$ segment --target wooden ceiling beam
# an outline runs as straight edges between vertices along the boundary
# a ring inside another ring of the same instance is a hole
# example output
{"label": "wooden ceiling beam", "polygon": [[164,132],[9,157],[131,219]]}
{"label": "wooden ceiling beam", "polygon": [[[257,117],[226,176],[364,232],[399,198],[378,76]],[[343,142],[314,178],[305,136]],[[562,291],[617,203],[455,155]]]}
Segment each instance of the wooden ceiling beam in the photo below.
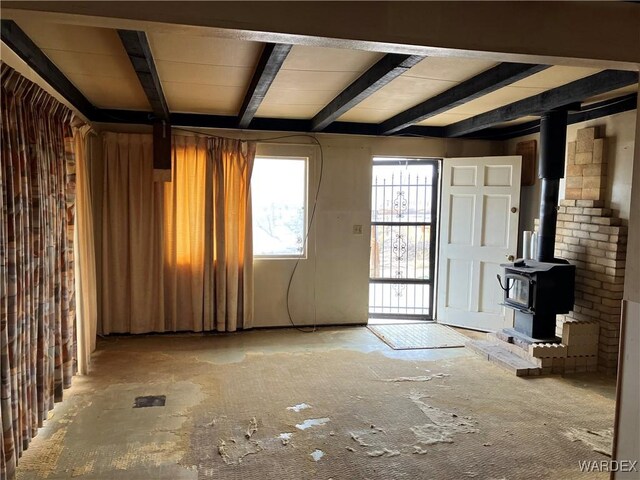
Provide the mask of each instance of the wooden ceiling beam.
{"label": "wooden ceiling beam", "polygon": [[248,128],[262,102],[263,101],[277,74],[281,68],[292,47],[290,44],[283,44],[267,43],[264,47],[263,51],[259,60],[238,116],[237,124],[239,128]]}
{"label": "wooden ceiling beam", "polygon": [[548,65],[535,65],[512,63],[501,63],[429,99],[394,116],[380,124],[381,134],[387,135],[396,133],[410,126],[483,96],[536,73],[548,69]]}
{"label": "wooden ceiling beam", "polygon": [[[604,117],[636,109],[638,100],[636,93],[632,93],[584,106],[577,111],[569,112],[567,123],[569,125],[587,121]],[[491,128],[475,132],[464,137],[466,138],[498,140],[506,140],[539,132],[540,120],[534,120],[505,127]]]}
{"label": "wooden ceiling beam", "polygon": [[424,59],[426,57],[419,55],[387,54],[352,83],[319,112],[311,121],[311,131],[321,131],[345,113],[396,78]]}
{"label": "wooden ceiling beam", "polygon": [[509,121],[531,115],[539,115],[552,109],[567,106],[584,100],[597,95],[638,83],[638,72],[611,70],[606,70],[593,75],[512,103],[453,124],[446,127],[446,137],[461,137]]}
{"label": "wooden ceiling beam", "polygon": [[[568,124],[573,124],[635,109],[637,104],[637,94],[633,93],[612,99],[587,105],[576,111],[569,112],[568,119]],[[236,117],[204,114],[172,113],[170,119],[171,125],[178,126],[200,128],[210,128],[233,129],[237,128]],[[537,132],[539,128],[539,119],[530,122],[504,127],[487,128],[464,136],[464,138],[495,140],[505,140]],[[108,123],[143,124],[149,125],[153,123],[153,119],[148,112],[121,110],[97,109],[97,115],[91,120]],[[310,121],[273,118],[256,118],[251,127],[252,130],[261,131],[310,132]],[[379,135],[377,124],[372,124],[353,122],[333,122],[323,133],[331,133],[361,135]],[[446,127],[411,126],[394,135],[400,136],[405,135],[441,138],[446,136]]]}
{"label": "wooden ceiling beam", "polygon": [[136,73],[154,114],[160,120],[168,121],[170,113],[151,51],[145,32],[133,30],[123,30],[119,29],[117,31],[126,52]]}
{"label": "wooden ceiling beam", "polygon": [[0,39],[47,83],[89,120],[95,115],[96,109],[86,97],[78,90],[46,55],[26,34],[13,20],[2,20],[0,26]]}

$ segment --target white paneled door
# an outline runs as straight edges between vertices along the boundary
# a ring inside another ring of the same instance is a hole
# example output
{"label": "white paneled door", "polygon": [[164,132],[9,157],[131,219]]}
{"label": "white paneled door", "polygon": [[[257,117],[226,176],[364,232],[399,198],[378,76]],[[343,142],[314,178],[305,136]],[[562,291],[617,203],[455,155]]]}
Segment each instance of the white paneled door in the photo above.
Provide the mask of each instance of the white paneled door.
{"label": "white paneled door", "polygon": [[489,157],[444,159],[442,171],[442,199],[437,297],[437,320],[441,323],[485,331],[496,331],[513,325],[513,311],[502,306],[503,293],[495,276],[501,272],[500,263],[504,263],[516,256],[519,213],[521,162],[521,156]]}

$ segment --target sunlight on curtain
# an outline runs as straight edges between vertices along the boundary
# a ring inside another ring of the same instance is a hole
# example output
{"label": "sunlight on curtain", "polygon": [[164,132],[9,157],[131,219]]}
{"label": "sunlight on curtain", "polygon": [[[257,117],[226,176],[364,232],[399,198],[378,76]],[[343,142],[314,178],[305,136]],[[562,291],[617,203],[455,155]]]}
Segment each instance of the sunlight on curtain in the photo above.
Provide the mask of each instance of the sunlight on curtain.
{"label": "sunlight on curtain", "polygon": [[93,216],[90,187],[89,168],[86,147],[87,139],[90,129],[87,125],[73,129],[73,136],[76,159],[76,210],[74,259],[76,275],[76,307],[77,345],[78,368],[79,374],[88,374],[91,353],[95,350],[96,342],[97,318],[96,271]]}
{"label": "sunlight on curtain", "polygon": [[205,299],[204,287],[206,238],[211,238],[205,234],[206,180],[208,172],[207,165],[208,152],[206,138],[200,137],[173,136],[173,157],[172,161],[173,181],[169,183],[164,183],[164,213],[165,305],[166,323],[168,330],[181,331],[203,331],[203,311]]}
{"label": "sunlight on curtain", "polygon": [[166,205],[164,218],[165,224],[165,232],[172,232],[165,239],[165,260],[178,266],[197,265],[202,266],[204,258],[204,227],[205,185],[207,158],[206,140],[199,137],[184,137],[178,136],[174,138],[172,167],[173,173],[173,182],[165,182],[164,199]]}
{"label": "sunlight on curtain", "polygon": [[104,333],[138,333],[172,331],[231,331],[252,327],[253,305],[253,274],[249,183],[255,152],[255,143],[229,139],[215,139],[199,136],[173,136],[173,181],[168,183],[153,182],[152,137],[147,135],[104,133],[104,186],[102,252],[102,324]]}

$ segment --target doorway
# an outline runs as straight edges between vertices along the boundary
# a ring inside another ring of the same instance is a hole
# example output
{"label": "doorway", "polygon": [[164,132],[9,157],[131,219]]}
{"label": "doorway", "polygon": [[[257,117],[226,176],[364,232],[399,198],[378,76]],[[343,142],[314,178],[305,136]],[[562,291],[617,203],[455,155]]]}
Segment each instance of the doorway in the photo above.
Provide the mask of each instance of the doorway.
{"label": "doorway", "polygon": [[434,283],[436,251],[440,161],[436,159],[374,157],[372,177],[371,240],[369,292],[369,318],[429,320],[434,320]]}
{"label": "doorway", "polygon": [[521,156],[505,156],[499,157],[455,158],[445,159],[442,174],[441,216],[439,250],[437,322],[480,331],[496,331],[513,326],[513,310],[505,308],[503,301],[504,292],[495,277],[504,271],[500,264],[515,259],[517,247],[521,177]]}

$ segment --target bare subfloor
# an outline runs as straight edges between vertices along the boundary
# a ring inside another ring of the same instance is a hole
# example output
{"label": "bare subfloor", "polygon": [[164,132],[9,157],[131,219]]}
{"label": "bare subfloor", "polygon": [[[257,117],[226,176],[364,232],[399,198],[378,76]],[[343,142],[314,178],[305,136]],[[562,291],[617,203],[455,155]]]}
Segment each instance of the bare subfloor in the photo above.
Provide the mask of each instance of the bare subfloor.
{"label": "bare subfloor", "polygon": [[[277,479],[282,480],[329,479],[504,479],[511,480],[542,479],[606,478],[606,474],[580,473],[579,460],[605,460],[614,409],[614,380],[593,374],[564,377],[517,378],[461,348],[399,352],[391,350],[365,328],[324,328],[310,335],[293,330],[267,330],[225,335],[120,337],[100,341],[90,376],[78,378],[19,462],[19,478],[143,479]],[[137,396],[166,395],[165,407],[132,408]]]}

